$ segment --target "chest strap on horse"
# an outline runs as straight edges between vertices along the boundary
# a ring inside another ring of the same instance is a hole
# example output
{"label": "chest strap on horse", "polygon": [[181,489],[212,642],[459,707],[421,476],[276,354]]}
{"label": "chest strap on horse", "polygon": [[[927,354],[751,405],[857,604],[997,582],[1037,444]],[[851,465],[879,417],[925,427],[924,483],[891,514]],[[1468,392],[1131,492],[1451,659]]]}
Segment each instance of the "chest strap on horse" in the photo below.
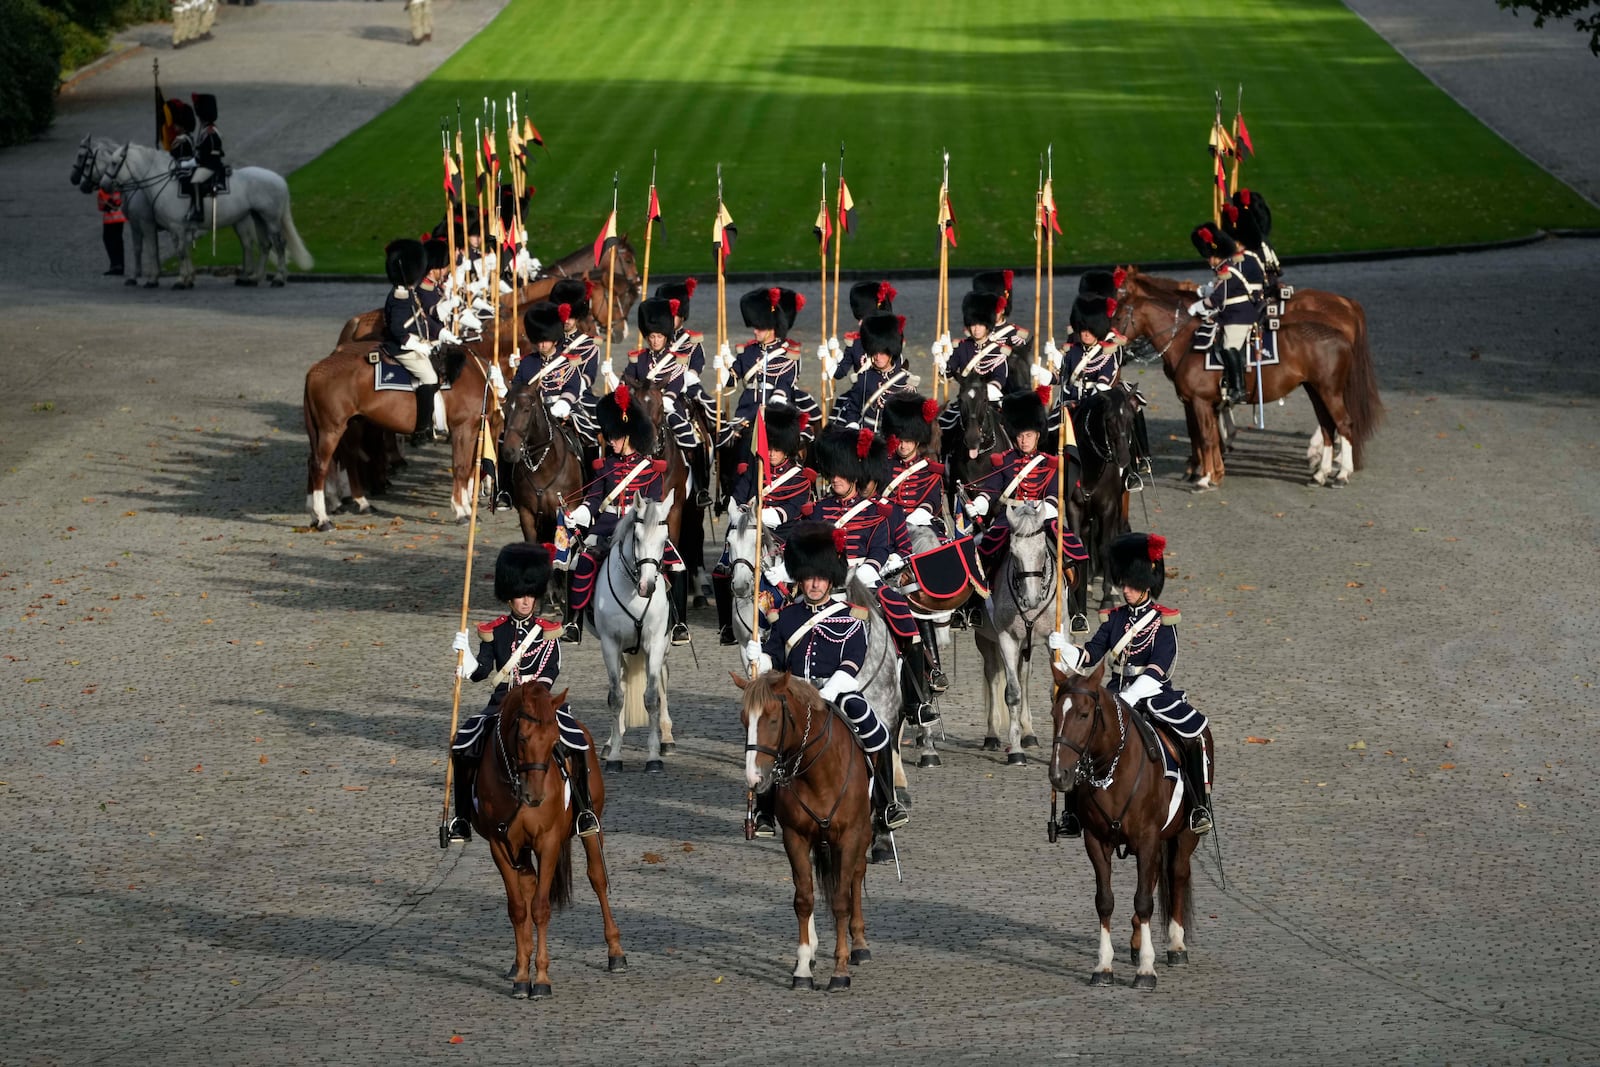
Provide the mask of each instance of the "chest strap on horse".
{"label": "chest strap on horse", "polygon": [[523,656],[539,638],[541,633],[537,620],[531,620],[529,632],[516,647],[505,664],[490,675],[489,680],[492,686],[496,687],[508,677],[520,663]]}
{"label": "chest strap on horse", "polygon": [[1044,461],[1046,455],[1041,452],[1035,454],[1022,468],[1014,478],[1010,481],[1001,494],[1002,503],[1012,500],[1012,495],[1038,465]]}
{"label": "chest strap on horse", "polygon": [[786,653],[791,652],[801,639],[820,623],[841,613],[849,611],[849,605],[842,601],[835,601],[827,607],[816,612],[786,641],[785,649]]}
{"label": "chest strap on horse", "polygon": [[651,458],[645,458],[623,477],[611,491],[602,501],[598,510],[603,511],[612,505],[619,495],[623,492],[636,476],[652,465],[653,461]]}

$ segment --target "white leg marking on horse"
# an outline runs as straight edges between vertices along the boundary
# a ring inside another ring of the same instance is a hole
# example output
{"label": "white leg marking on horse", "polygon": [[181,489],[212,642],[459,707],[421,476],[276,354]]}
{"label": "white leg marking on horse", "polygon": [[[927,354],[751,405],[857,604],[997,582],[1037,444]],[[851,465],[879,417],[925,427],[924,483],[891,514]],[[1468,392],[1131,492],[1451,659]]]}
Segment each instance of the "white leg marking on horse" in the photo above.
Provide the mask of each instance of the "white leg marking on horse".
{"label": "white leg marking on horse", "polygon": [[1184,939],[1184,927],[1175,920],[1169,920],[1168,937],[1168,951],[1180,952],[1185,950]]}
{"label": "white leg marking on horse", "polygon": [[1341,435],[1339,439],[1339,452],[1337,480],[1343,482],[1348,480],[1354,468],[1353,463],[1353,446],[1351,440]]}
{"label": "white leg marking on horse", "polygon": [[[751,748],[747,748],[745,756],[745,772],[747,787],[754,789],[758,783],[759,778],[756,766],[757,753]],[[747,746],[753,746],[757,743],[759,719],[752,718],[747,733]]]}
{"label": "white leg marking on horse", "polygon": [[315,520],[315,524],[320,525],[328,520],[325,502],[323,493],[319,491],[307,495],[308,508]]}
{"label": "white leg marking on horse", "polygon": [[808,923],[807,940],[799,945],[797,957],[797,966],[793,977],[804,978],[812,977],[812,966],[816,951],[817,937],[814,910],[812,915],[808,917]]}
{"label": "white leg marking on horse", "polygon": [[1100,927],[1099,953],[1096,969],[1103,972],[1111,973],[1114,956],[1114,949],[1109,929],[1103,923]]}
{"label": "white leg marking on horse", "polygon": [[358,510],[365,511],[371,507],[369,499],[364,496],[353,497],[353,502]]}
{"label": "white leg marking on horse", "polygon": [[1324,484],[1333,470],[1334,462],[1334,453],[1332,443],[1323,446],[1319,465],[1315,477],[1318,484]]}
{"label": "white leg marking on horse", "polygon": [[1154,975],[1154,951],[1150,925],[1147,921],[1140,924],[1140,935],[1141,939],[1138,968],[1137,973],[1141,975]]}
{"label": "white leg marking on horse", "polygon": [[1314,469],[1318,464],[1323,445],[1322,431],[1319,425],[1312,435],[1308,444],[1306,456],[1308,465]]}

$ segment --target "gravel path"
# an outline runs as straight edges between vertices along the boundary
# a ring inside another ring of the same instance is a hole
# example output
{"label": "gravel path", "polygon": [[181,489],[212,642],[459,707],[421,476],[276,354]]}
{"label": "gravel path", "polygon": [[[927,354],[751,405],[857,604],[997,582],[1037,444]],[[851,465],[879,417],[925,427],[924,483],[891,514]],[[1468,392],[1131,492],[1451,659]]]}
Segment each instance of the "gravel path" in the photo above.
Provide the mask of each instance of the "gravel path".
{"label": "gravel path", "polygon": [[[0,1062],[214,1063],[502,1060],[758,1062],[812,1034],[831,1057],[854,1062],[1181,1056],[1200,1061],[1593,1062],[1600,1057],[1595,965],[1586,934],[1600,854],[1594,819],[1596,594],[1600,388],[1589,313],[1600,241],[1551,241],[1506,252],[1300,269],[1294,281],[1350,294],[1366,306],[1389,417],[1350,489],[1306,489],[1299,455],[1313,419],[1302,397],[1268,411],[1268,431],[1246,433],[1220,493],[1181,491],[1182,422],[1168,386],[1147,372],[1159,480],[1133,512],[1173,544],[1167,601],[1182,610],[1180,680],[1215,721],[1226,889],[1209,845],[1201,860],[1189,967],[1162,971],[1158,993],[1098,989],[1085,987],[1095,950],[1092,877],[1079,848],[1042,839],[1048,789],[1039,763],[1018,770],[984,751],[977,658],[964,640],[953,655],[942,769],[912,773],[913,821],[902,839],[907,881],[873,870],[866,913],[875,955],[843,997],[790,993],[794,925],[781,849],[740,839],[742,736],[708,613],[695,613],[693,655],[673,652],[672,702],[680,744],[664,778],[645,777],[636,748],[608,787],[608,864],[631,975],[606,975],[597,912],[584,884],[554,926],[554,1002],[513,1006],[498,975],[511,950],[498,880],[481,843],[442,854],[434,841],[465,530],[448,523],[442,448],[422,450],[376,517],[304,534],[301,378],[347,316],[381,294],[340,284],[248,292],[208,279],[194,293],[97,288],[92,212],[63,179],[76,136],[67,128],[53,144],[6,153],[5,164],[49,179],[52,200],[0,202],[7,226],[51,251],[0,274],[9,315],[0,452],[0,800],[14,830],[0,917],[0,960],[13,989],[0,1022]],[[249,19],[396,19],[395,6],[332,1],[226,8],[218,40],[177,58],[228,60]],[[591,640],[567,660],[575,707],[604,735],[599,659]],[[110,93],[68,111],[104,129],[124,102]],[[911,321],[927,322],[930,285],[902,286]],[[516,531],[496,515],[481,533],[488,554]],[[488,610],[488,555],[474,569],[479,615]],[[84,227],[82,250],[43,243],[66,227]],[[1119,917],[1126,922],[1133,871],[1118,865]],[[105,73],[147,93],[128,62]],[[323,35],[330,53],[370,39]]]}

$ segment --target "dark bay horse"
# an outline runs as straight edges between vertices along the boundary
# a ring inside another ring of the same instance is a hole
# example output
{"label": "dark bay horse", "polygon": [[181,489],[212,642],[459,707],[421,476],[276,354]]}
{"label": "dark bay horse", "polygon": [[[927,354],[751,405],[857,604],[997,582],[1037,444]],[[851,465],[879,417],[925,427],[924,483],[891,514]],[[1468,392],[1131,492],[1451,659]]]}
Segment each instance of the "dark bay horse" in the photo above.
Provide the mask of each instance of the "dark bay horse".
{"label": "dark bay horse", "polygon": [[989,400],[986,380],[975,374],[953,379],[956,395],[946,406],[957,413],[956,432],[941,437],[942,457],[946,467],[946,487],[952,517],[958,516],[964,499],[992,470],[991,456],[1010,448],[1012,443],[1000,418],[998,405]]}
{"label": "dark bay horse", "polygon": [[[1052,712],[1054,731],[1049,777],[1053,789],[1061,791],[1083,827],[1083,843],[1096,875],[1096,908],[1100,922],[1099,954],[1090,985],[1113,985],[1114,950],[1110,929],[1114,898],[1111,882],[1113,850],[1119,848],[1136,855],[1137,875],[1130,952],[1137,966],[1134,989],[1153,990],[1156,986],[1150,918],[1158,884],[1162,914],[1167,921],[1168,965],[1186,964],[1185,925],[1192,913],[1191,857],[1200,839],[1188,827],[1182,784],[1165,777],[1163,757],[1134,717],[1139,714],[1103,686],[1104,663],[1086,677],[1065,673],[1052,664],[1056,693]],[[1171,741],[1163,737],[1154,741],[1181,763]],[[1208,760],[1214,751],[1209,727],[1203,734]]]}
{"label": "dark bay horse", "polygon": [[813,990],[812,966],[818,943],[814,913],[815,891],[819,886],[828,898],[836,922],[835,963],[829,991],[850,988],[849,966],[871,960],[865,933],[863,893],[868,851],[873,839],[870,767],[846,723],[825,704],[810,683],[781,671],[770,671],[754,680],[729,672],[734,683],[744,694],[740,720],[746,731],[745,779],[748,786],[759,793],[777,789],[775,812],[790,863],[799,936],[798,959],[790,987]]}
{"label": "dark bay horse", "polygon": [[505,431],[500,444],[498,469],[500,481],[510,493],[525,541],[547,544],[555,539],[558,510],[581,502],[585,478],[581,452],[568,432],[552,421],[538,383],[528,383],[509,392],[503,404]]}
{"label": "dark bay horse", "polygon": [[[396,433],[411,433],[418,423],[417,398],[412,391],[375,390],[370,341],[338,345],[333,352],[307,370],[304,389],[304,418],[309,441],[307,503],[316,530],[332,530],[323,493],[332,462],[353,417],[363,415],[368,425]],[[471,495],[477,472],[474,465],[480,422],[487,403],[491,435],[498,432],[499,412],[487,388],[488,361],[474,351],[474,346],[445,346],[442,351],[443,381],[451,383],[451,389],[442,392],[451,437],[453,478],[451,504],[458,523],[468,522],[472,502]]]}
{"label": "dark bay horse", "polygon": [[[1129,530],[1126,517],[1128,496],[1123,475],[1132,465],[1131,447],[1139,401],[1133,388],[1120,381],[1110,389],[1091,393],[1075,408],[1074,421],[1082,472],[1073,493],[1077,498],[1073,522],[1089,556],[1082,584],[1086,588],[1097,568],[1101,578],[1101,611],[1114,607],[1109,561],[1109,545],[1118,535]],[[1075,601],[1073,607],[1075,633],[1081,606]]]}
{"label": "dark bay horse", "polygon": [[[683,560],[686,568],[682,575],[673,575],[673,600],[675,621],[687,624],[687,597],[703,564],[705,536],[704,529],[704,510],[695,500],[696,494],[689,489],[691,468],[689,460],[667,423],[665,408],[667,392],[653,382],[642,382],[630,379],[628,384],[633,396],[638,398],[649,415],[655,430],[651,456],[668,461],[663,492],[672,491],[674,503],[668,519],[668,534]],[[687,417],[694,402],[679,394],[674,401]]]}
{"label": "dark bay horse", "polygon": [[[1278,332],[1279,363],[1261,368],[1262,402],[1280,399],[1298,387],[1305,388],[1325,441],[1339,443],[1341,463],[1333,485],[1346,484],[1352,471],[1362,465],[1364,443],[1372,437],[1383,411],[1364,330],[1356,344],[1342,331],[1317,319],[1285,320]],[[1190,347],[1201,320],[1187,315],[1188,293],[1151,283],[1145,275],[1132,275],[1125,282],[1116,316],[1117,328],[1132,340],[1147,338],[1159,351],[1164,370],[1184,405],[1191,440],[1197,457],[1196,486],[1200,490],[1214,489],[1224,475],[1219,417],[1221,372],[1205,369],[1205,354]],[[1247,395],[1254,402],[1257,388],[1256,375],[1246,374]],[[1319,470],[1315,484],[1327,484],[1327,476]]]}
{"label": "dark bay horse", "polygon": [[[553,752],[560,735],[554,712],[565,702],[566,692],[553,696],[543,684],[535,682],[513,687],[502,701],[493,737],[483,748],[474,785],[475,805],[471,817],[474,830],[487,842],[506,889],[508,914],[515,933],[516,959],[507,977],[513,981],[512,997],[542,999],[550,996],[548,928],[552,909],[566,907],[572,896],[571,842],[575,834],[575,815],[561,762]],[[626,972],[627,964],[609,902],[602,833],[581,839],[585,848],[588,877],[600,904],[610,972]],[[605,790],[593,739],[585,726],[591,799],[596,816],[604,814]],[[536,974],[529,974],[537,936]]]}
{"label": "dark bay horse", "polygon": [[[591,301],[591,312],[597,321],[609,305],[612,313],[608,322],[600,326],[608,332],[618,331],[625,339],[628,335],[629,312],[642,295],[641,280],[634,251],[626,234],[618,236],[614,270],[609,270],[609,252],[598,267],[594,265],[592,247],[586,245],[542,267],[533,284],[570,277],[588,278],[595,283],[595,291]],[[597,332],[595,336],[605,336]]]}

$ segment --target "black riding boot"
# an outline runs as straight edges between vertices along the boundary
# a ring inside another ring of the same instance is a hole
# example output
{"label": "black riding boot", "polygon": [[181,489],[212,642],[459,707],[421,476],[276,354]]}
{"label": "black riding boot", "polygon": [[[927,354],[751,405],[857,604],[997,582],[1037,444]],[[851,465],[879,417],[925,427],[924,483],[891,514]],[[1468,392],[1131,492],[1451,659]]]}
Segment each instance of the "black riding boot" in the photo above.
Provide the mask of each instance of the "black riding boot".
{"label": "black riding boot", "polygon": [[588,837],[600,832],[601,826],[598,816],[594,811],[589,786],[587,752],[571,750],[564,745],[558,745],[561,751],[558,758],[563,758],[567,771],[567,779],[571,787],[573,804],[575,811],[575,831],[578,837]]}
{"label": "black riding boot", "polygon": [[1141,474],[1148,477],[1152,474],[1151,460],[1152,454],[1145,413],[1142,408],[1136,412],[1134,420],[1135,456],[1134,460],[1135,468]]}
{"label": "black riding boot", "polygon": [[930,725],[938,719],[930,698],[927,659],[925,647],[920,640],[906,645],[902,651],[902,668],[900,676],[900,687],[905,720],[917,726]]}
{"label": "black riding boot", "polygon": [[434,440],[433,427],[434,395],[438,392],[438,384],[418,385],[415,392],[417,403],[417,424],[411,436],[411,443],[416,446]]}
{"label": "black riding boot", "polygon": [[727,574],[718,570],[713,570],[711,578],[716,606],[719,631],[719,645],[731,646],[736,643],[733,627],[731,577]]}
{"label": "black riding boot", "polygon": [[190,206],[186,221],[195,222],[204,222],[204,213],[202,208],[203,194],[196,186],[190,194]]}
{"label": "black riding boot", "polygon": [[755,825],[754,836],[758,838],[771,838],[776,836],[777,828],[774,811],[776,794],[775,790],[769,789],[766,793],[757,794],[755,801]]}
{"label": "black riding boot", "polygon": [[469,841],[472,836],[470,820],[473,809],[472,791],[475,768],[465,759],[452,755],[453,777],[453,788],[455,813],[448,823],[447,831],[451,840]]}
{"label": "black riding boot", "polygon": [[710,507],[713,502],[709,456],[705,445],[698,445],[689,454],[692,477],[696,488],[695,493],[696,504],[702,508]]}
{"label": "black riding boot", "polygon": [[1189,828],[1198,835],[1204,835],[1212,829],[1210,788],[1205,776],[1204,743],[1203,737],[1196,737],[1185,744],[1185,757],[1186,767],[1192,786]]}
{"label": "black riding boot", "polygon": [[563,616],[564,631],[561,640],[568,643],[581,643],[583,630],[583,623],[582,612],[574,610],[571,604],[569,592],[569,599],[564,607]]}
{"label": "black riding boot", "polygon": [[1080,837],[1082,833],[1082,826],[1072,806],[1072,793],[1068,792],[1064,797],[1065,804],[1057,820],[1057,831],[1059,836],[1073,838]]}
{"label": "black riding boot", "polygon": [[673,614],[670,639],[672,645],[685,645],[690,643],[691,637],[687,622],[689,579],[686,571],[672,575],[669,593]]}
{"label": "black riding boot", "polygon": [[881,828],[892,831],[900,829],[909,822],[909,814],[896,798],[894,787],[892,749],[890,745],[886,745],[874,755],[874,806]]}
{"label": "black riding boot", "polygon": [[1245,351],[1241,348],[1224,349],[1224,362],[1226,369],[1228,403],[1241,404],[1245,402]]}
{"label": "black riding boot", "polygon": [[942,694],[948,690],[949,680],[942,668],[937,641],[937,630],[930,620],[919,620],[919,627],[922,637],[922,643],[928,666],[929,688],[933,694]]}

